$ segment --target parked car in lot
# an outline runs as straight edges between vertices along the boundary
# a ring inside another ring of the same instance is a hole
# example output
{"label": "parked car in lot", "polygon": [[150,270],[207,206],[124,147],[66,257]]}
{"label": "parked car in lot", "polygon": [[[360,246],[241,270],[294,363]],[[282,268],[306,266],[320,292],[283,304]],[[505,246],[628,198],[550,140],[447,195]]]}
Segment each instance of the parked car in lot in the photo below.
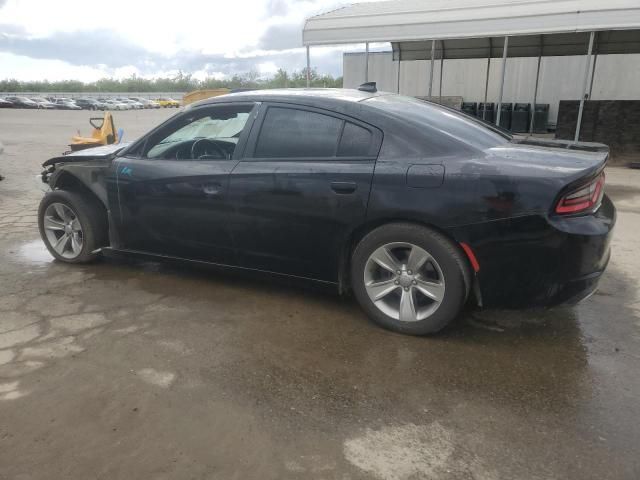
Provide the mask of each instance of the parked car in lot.
{"label": "parked car in lot", "polygon": [[123,104],[127,105],[129,109],[142,109],[144,108],[143,104],[126,98],[119,97],[115,99],[115,100]]}
{"label": "parked car in lot", "polygon": [[112,99],[107,99],[102,102],[105,104],[105,109],[110,110],[126,110],[130,109],[129,105],[123,103]]}
{"label": "parked car in lot", "polygon": [[152,108],[160,108],[160,105],[156,102],[155,101],[139,97],[129,97],[129,100],[131,100],[139,103],[143,105],[143,108],[147,109]]}
{"label": "parked car in lot", "polygon": [[88,110],[104,110],[105,106],[104,103],[100,102],[97,100],[90,98],[79,98],[74,100],[76,104],[83,109]]}
{"label": "parked car in lot", "polygon": [[0,108],[13,108],[13,103],[5,99],[0,98]]}
{"label": "parked car in lot", "polygon": [[174,99],[167,97],[163,97],[155,100],[162,108],[176,108],[180,107],[180,102]]}
{"label": "parked car in lot", "polygon": [[408,97],[378,92],[369,84],[358,90],[279,90],[246,92],[205,100],[189,106],[132,144],[107,146],[53,158],[44,163],[43,179],[52,190],[42,200],[38,214],[41,237],[54,258],[67,263],[85,263],[102,254],[118,253],[177,259],[314,280],[343,292],[352,291],[367,315],[383,327],[408,334],[428,334],[440,330],[455,318],[469,298],[482,305],[525,306],[573,303],[594,292],[609,259],[611,236],[616,217],[614,205],[604,193],[604,169],[609,153],[604,145],[516,138],[457,111]]}
{"label": "parked car in lot", "polygon": [[55,104],[56,108],[62,110],[81,110],[82,108],[76,104],[73,100],[65,98],[60,98],[56,99]]}
{"label": "parked car in lot", "polygon": [[38,104],[26,97],[18,96],[10,96],[5,99],[11,102],[14,108],[19,108],[36,109],[38,108]]}
{"label": "parked car in lot", "polygon": [[31,100],[37,104],[37,108],[44,109],[55,109],[56,105],[45,98],[43,97],[32,97]]}

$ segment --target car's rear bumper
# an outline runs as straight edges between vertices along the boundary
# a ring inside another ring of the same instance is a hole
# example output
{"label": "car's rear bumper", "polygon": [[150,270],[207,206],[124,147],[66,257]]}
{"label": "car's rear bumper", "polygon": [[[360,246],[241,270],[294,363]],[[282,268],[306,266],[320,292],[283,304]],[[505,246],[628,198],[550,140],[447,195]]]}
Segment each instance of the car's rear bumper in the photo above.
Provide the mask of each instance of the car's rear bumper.
{"label": "car's rear bumper", "polygon": [[604,271],[595,272],[582,278],[572,280],[560,286],[555,296],[549,300],[549,305],[569,304],[570,305],[578,303],[587,298],[597,291],[600,279]]}
{"label": "car's rear bumper", "polygon": [[616,219],[615,208],[609,198],[605,196],[601,206],[595,214],[570,217],[555,217],[529,216],[491,222],[468,227],[455,232],[456,236],[471,246],[480,266],[478,279],[483,305],[507,307],[550,306],[567,303],[575,303],[594,293],[610,259],[610,243]]}

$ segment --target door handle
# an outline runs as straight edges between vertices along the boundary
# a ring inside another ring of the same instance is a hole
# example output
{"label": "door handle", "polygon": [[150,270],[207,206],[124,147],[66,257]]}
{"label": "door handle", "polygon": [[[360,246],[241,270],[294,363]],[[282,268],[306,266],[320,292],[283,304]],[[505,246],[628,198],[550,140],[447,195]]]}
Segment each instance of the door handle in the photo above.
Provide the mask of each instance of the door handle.
{"label": "door handle", "polygon": [[204,184],[202,187],[203,192],[208,196],[219,196],[221,193],[221,185],[219,184]]}
{"label": "door handle", "polygon": [[331,188],[335,193],[340,194],[347,194],[354,193],[357,189],[357,184],[354,182],[345,182],[335,181],[331,183]]}

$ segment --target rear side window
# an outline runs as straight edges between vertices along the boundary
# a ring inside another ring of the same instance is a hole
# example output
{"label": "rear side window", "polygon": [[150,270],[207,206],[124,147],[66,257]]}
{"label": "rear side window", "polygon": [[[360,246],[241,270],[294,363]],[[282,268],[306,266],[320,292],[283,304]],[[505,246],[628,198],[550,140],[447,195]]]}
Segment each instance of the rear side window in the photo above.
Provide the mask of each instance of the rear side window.
{"label": "rear side window", "polygon": [[342,157],[362,157],[368,155],[371,147],[372,135],[370,131],[362,127],[356,125],[349,122],[345,122],[344,128],[338,149],[337,156]]}
{"label": "rear side window", "polygon": [[267,110],[256,146],[254,156],[258,158],[280,158],[335,157],[339,137],[342,130],[343,121],[334,117],[310,111],[278,107],[271,107]]}

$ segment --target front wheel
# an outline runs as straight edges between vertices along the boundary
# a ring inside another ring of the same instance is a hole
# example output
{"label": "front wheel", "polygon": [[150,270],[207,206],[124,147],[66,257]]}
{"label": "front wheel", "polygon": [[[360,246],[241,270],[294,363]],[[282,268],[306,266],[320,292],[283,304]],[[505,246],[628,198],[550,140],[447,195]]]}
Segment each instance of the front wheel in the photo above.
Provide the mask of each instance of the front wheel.
{"label": "front wheel", "polygon": [[437,332],[454,320],[462,309],[470,291],[471,276],[468,263],[456,245],[440,233],[422,226],[406,223],[394,223],[377,228],[363,238],[353,252],[351,266],[351,285],[357,300],[371,319],[383,327],[398,332],[415,335],[424,335]]}
{"label": "front wheel", "polygon": [[97,257],[95,250],[107,244],[107,223],[105,210],[94,198],[62,190],[56,190],[47,194],[41,201],[38,213],[38,221],[40,233],[46,247],[55,259],[68,263],[88,263]]}

